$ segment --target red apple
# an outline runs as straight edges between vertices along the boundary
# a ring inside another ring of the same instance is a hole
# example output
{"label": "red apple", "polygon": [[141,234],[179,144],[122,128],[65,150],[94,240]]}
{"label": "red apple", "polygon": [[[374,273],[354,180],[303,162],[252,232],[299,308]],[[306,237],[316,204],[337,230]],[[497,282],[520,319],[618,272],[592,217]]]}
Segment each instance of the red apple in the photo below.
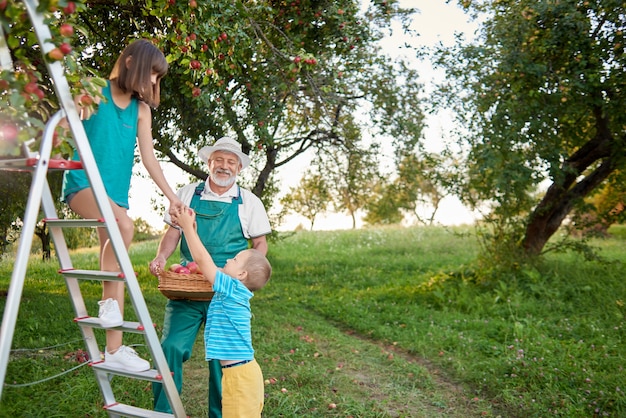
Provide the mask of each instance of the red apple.
{"label": "red apple", "polygon": [[87,94],[84,94],[80,97],[79,102],[82,106],[89,106],[93,104],[93,98]]}
{"label": "red apple", "polygon": [[169,269],[170,271],[175,272],[177,272],[175,271],[183,266],[180,264],[172,264]]}
{"label": "red apple", "polygon": [[193,262],[189,262],[186,266],[190,271],[193,274],[200,274],[200,270],[198,265],[196,262],[192,261]]}
{"label": "red apple", "polygon": [[12,123],[5,123],[2,127],[2,131],[3,139],[8,142],[16,144],[17,140],[18,130],[16,125]]}
{"label": "red apple", "polygon": [[72,25],[65,23],[60,26],[60,34],[65,37],[72,37],[74,33],[74,29]]}
{"label": "red apple", "polygon": [[48,54],[48,56],[50,59],[55,61],[62,60],[65,54],[58,48],[53,48]]}
{"label": "red apple", "polygon": [[176,273],[181,274],[190,274],[190,270],[187,267],[181,266],[175,270]]}
{"label": "red apple", "polygon": [[63,7],[63,12],[67,15],[73,14],[76,10],[76,6],[74,2],[68,2],[67,6],[64,9]]}
{"label": "red apple", "polygon": [[71,45],[67,43],[62,43],[59,47],[59,48],[64,55],[71,53],[72,49]]}
{"label": "red apple", "polygon": [[225,40],[229,37],[228,36],[225,32],[221,34],[220,37],[221,40]]}
{"label": "red apple", "polygon": [[35,82],[30,82],[24,86],[24,91],[29,94],[33,94],[34,93],[39,89],[37,83]]}
{"label": "red apple", "polygon": [[192,95],[193,97],[197,97],[201,95],[201,89],[197,87],[194,87],[192,90]]}

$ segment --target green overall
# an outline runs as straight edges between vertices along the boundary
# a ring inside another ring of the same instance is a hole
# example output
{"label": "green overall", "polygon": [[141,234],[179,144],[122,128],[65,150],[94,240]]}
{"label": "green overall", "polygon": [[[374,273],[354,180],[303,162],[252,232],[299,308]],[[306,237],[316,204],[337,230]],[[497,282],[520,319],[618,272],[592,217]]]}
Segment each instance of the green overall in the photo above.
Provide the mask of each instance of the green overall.
{"label": "green overall", "polygon": [[[199,199],[206,184],[201,183],[196,189],[189,206],[196,211],[197,233],[218,267],[223,267],[228,259],[236,256],[239,252],[248,248],[248,240],[244,237],[237,209],[242,202],[241,193],[231,203],[203,200]],[[190,358],[200,326],[205,323],[209,302],[181,300],[169,300],[166,305],[162,339],[161,344],[179,394],[182,390],[183,383],[182,368],[183,362]],[[209,361],[209,418],[221,418],[221,368],[219,360]],[[155,382],[153,389],[155,411],[172,413],[168,401],[161,384]],[[183,264],[189,263],[192,259],[186,240],[183,235],[180,248]]]}

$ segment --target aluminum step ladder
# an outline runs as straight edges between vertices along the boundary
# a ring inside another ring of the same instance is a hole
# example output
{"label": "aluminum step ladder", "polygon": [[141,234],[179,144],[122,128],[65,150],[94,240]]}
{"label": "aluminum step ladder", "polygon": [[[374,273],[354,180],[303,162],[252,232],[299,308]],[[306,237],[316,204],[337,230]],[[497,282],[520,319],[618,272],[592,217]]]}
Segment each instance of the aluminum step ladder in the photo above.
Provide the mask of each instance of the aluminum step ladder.
{"label": "aluminum step ladder", "polygon": [[[29,259],[34,231],[38,220],[39,210],[43,210],[61,267],[59,273],[63,275],[76,315],[74,319],[82,333],[96,379],[104,400],[104,408],[110,417],[187,417],[163,352],[134,270],[127,252],[105,189],[60,62],[56,61],[46,64],[62,109],[52,116],[46,124],[38,153],[31,153],[25,145],[25,157],[0,161],[0,171],[31,171],[33,177],[23,220],[23,224],[0,331],[0,402]],[[79,285],[79,280],[114,281],[123,281],[139,322],[124,322],[122,326],[113,328],[125,332],[143,334],[155,369],[137,373],[108,367],[101,359],[101,352],[96,341],[94,329],[102,329],[98,318],[89,316]],[[81,169],[85,170],[101,214],[102,219],[59,219],[47,179],[48,170]],[[70,227],[105,227],[120,267],[120,272],[93,271],[74,269],[62,230]],[[173,413],[162,413],[120,403],[115,398],[111,378],[116,375],[162,383]],[[54,129],[63,118],[67,118],[81,162],[51,159]],[[41,13],[37,11],[38,2],[34,0],[23,0],[44,56],[55,47],[49,41],[52,37]],[[12,68],[8,47],[1,41],[0,46],[0,67]]]}

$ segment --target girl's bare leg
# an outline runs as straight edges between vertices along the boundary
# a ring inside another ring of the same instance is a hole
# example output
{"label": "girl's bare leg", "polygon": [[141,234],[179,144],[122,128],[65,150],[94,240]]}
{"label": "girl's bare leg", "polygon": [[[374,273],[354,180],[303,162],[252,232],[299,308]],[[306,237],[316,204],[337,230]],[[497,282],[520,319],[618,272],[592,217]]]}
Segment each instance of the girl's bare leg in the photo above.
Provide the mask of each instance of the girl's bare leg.
{"label": "girl's bare leg", "polygon": [[[80,216],[85,219],[97,219],[102,217],[91,188],[80,190],[71,200],[70,203],[70,208]],[[98,233],[100,244],[100,268],[104,271],[118,271],[120,270],[115,253],[110,243],[109,237],[105,227],[98,228]],[[130,247],[134,233],[134,227],[132,219],[128,215],[126,209],[121,207],[109,200],[119,227],[126,250]],[[123,282],[107,281],[103,281],[103,300],[111,298],[117,301],[122,315],[124,311],[124,303],[125,287]],[[122,331],[106,330],[106,345],[107,349],[110,353],[114,353],[122,344],[122,338],[123,334]]]}

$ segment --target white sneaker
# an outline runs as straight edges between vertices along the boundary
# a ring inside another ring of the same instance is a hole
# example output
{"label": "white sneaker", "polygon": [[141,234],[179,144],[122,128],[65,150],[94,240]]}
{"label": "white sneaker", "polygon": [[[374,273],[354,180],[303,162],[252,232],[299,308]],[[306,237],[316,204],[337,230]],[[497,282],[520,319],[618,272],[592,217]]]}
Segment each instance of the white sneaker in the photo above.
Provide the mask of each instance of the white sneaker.
{"label": "white sneaker", "polygon": [[110,354],[105,347],[105,364],[109,366],[132,372],[142,372],[150,369],[150,363],[146,360],[140,358],[134,349],[122,344],[114,354]]}
{"label": "white sneaker", "polygon": [[108,328],[120,326],[123,324],[123,318],[117,301],[111,298],[106,299],[106,300],[98,302],[99,307],[99,317],[102,328]]}

